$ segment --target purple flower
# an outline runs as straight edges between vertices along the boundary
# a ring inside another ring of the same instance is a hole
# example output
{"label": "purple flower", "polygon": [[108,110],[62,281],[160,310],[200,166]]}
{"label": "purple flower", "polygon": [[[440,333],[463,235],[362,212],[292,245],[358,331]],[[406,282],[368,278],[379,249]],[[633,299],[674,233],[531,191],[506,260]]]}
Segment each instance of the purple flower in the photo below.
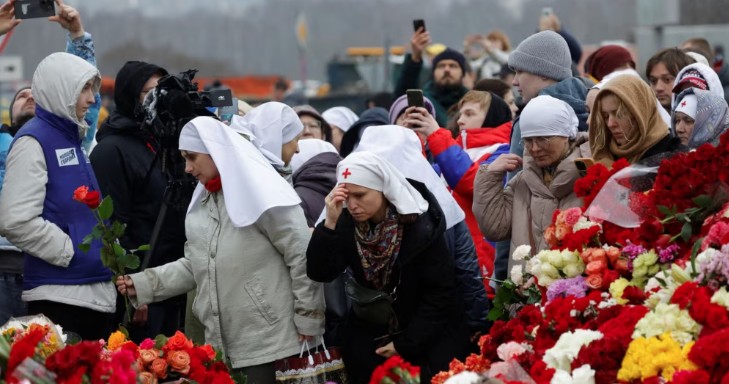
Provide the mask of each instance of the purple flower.
{"label": "purple flower", "polygon": [[647,251],[644,247],[630,243],[622,249],[623,254],[627,256],[631,261],[638,257],[640,255],[647,252]]}
{"label": "purple flower", "polygon": [[664,263],[672,262],[678,254],[680,247],[676,244],[672,244],[667,247],[663,249],[659,248],[659,262]]}
{"label": "purple flower", "polygon": [[551,301],[556,298],[561,297],[573,296],[577,298],[585,297],[588,287],[583,276],[578,276],[573,278],[556,280],[548,287],[547,292],[548,301]]}
{"label": "purple flower", "polygon": [[703,281],[713,289],[725,285],[729,280],[729,255],[722,252],[714,255],[707,261],[702,262],[698,267],[700,273],[698,277],[700,281]]}

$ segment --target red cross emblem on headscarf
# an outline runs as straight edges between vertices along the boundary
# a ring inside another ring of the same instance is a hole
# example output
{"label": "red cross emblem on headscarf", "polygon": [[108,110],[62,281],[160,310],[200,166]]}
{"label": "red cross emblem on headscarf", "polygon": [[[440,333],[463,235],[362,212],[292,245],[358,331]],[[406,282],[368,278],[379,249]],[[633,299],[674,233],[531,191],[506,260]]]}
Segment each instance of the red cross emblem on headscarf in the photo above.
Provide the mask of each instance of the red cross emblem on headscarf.
{"label": "red cross emblem on headscarf", "polygon": [[681,107],[685,107],[686,105],[686,101],[684,101],[681,103]]}
{"label": "red cross emblem on headscarf", "polygon": [[342,172],[342,176],[343,176],[345,180],[351,175],[351,173],[347,167],[343,173]]}

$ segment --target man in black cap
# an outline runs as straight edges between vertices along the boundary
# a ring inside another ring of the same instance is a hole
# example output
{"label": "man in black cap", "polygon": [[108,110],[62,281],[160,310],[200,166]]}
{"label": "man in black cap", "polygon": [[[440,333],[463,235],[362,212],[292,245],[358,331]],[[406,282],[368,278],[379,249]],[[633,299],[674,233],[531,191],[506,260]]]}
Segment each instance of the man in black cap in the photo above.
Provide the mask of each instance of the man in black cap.
{"label": "man in black cap", "polygon": [[[449,117],[447,111],[462,98],[468,90],[463,84],[464,77],[467,71],[466,60],[464,55],[453,49],[448,48],[433,59],[432,79],[422,86],[424,96],[431,100],[436,111],[436,119],[441,127],[446,126]],[[400,76],[395,88],[395,96],[398,97],[406,93],[406,89],[415,89],[420,88],[419,79],[423,64],[423,50],[431,42],[429,33],[422,28],[414,33],[411,42],[412,53],[406,55]]]}
{"label": "man in black cap", "polygon": [[[168,177],[161,169],[161,159],[155,158],[160,146],[149,132],[141,129],[144,114],[142,104],[147,94],[156,86],[159,79],[167,74],[166,70],[153,64],[137,61],[128,61],[118,73],[115,82],[114,97],[116,109],[102,125],[97,135],[98,144],[90,156],[90,161],[98,180],[102,194],[112,198],[114,203],[114,218],[127,225],[125,235],[121,240],[121,245],[126,249],[134,249],[149,243],[162,206]],[[133,314],[130,335],[134,341],[140,341],[147,337],[154,337],[158,334],[172,334],[180,328],[185,301],[185,295],[139,308]],[[167,206],[154,252],[150,259],[150,267],[161,265],[184,256],[184,226],[185,208]],[[116,313],[120,320],[123,313]]]}

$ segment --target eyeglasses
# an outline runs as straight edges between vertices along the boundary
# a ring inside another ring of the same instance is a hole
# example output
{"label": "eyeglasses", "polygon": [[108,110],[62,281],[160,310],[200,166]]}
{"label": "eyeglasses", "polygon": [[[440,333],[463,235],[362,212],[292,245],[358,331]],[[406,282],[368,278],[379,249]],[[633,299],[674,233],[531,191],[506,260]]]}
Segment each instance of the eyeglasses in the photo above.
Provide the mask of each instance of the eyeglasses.
{"label": "eyeglasses", "polygon": [[546,149],[550,142],[555,136],[551,136],[549,137],[528,137],[521,140],[522,145],[527,148],[533,148],[535,145],[542,149]]}

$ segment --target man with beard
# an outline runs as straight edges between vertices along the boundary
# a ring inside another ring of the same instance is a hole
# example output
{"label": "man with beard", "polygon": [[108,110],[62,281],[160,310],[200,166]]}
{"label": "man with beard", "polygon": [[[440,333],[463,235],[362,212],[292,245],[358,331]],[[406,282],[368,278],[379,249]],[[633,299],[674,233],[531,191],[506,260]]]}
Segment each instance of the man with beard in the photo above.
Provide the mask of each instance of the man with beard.
{"label": "man with beard", "polygon": [[[436,120],[441,127],[446,126],[449,118],[447,111],[461,99],[468,90],[463,84],[464,76],[466,72],[466,59],[460,52],[447,48],[435,57],[432,62],[433,68],[431,78],[422,88],[424,96],[431,100],[435,109]],[[403,64],[401,73],[395,88],[395,96],[398,97],[406,93],[406,89],[415,89],[420,88],[419,79],[423,64],[423,50],[431,43],[430,34],[421,27],[415,31],[411,40],[412,53],[405,56],[405,60]]]}
{"label": "man with beard", "polygon": [[[7,318],[23,316],[26,312],[26,305],[21,299],[21,295],[23,283],[23,253],[6,239],[0,236],[0,324],[6,323]],[[10,104],[9,115],[11,126],[3,125],[0,131],[0,191],[4,179],[6,162],[13,136],[23,125],[34,117],[36,113],[36,103],[32,95],[31,87],[25,87],[17,91]],[[71,6],[58,2],[57,10],[58,14],[48,19],[55,22],[68,32],[66,46],[66,52],[81,58],[96,67],[94,44],[90,34],[84,31],[79,12]],[[95,101],[89,108],[84,119],[85,123],[89,126],[82,148],[88,151],[91,147],[95,134],[100,104],[100,97],[97,92],[95,96]],[[14,3],[9,1],[0,6],[0,36],[5,35],[23,21],[14,18]]]}
{"label": "man with beard", "polygon": [[[160,78],[168,74],[166,70],[156,65],[139,61],[128,61],[119,71],[115,79],[114,100],[117,108],[102,125],[97,135],[98,145],[91,155],[90,160],[103,194],[112,197],[114,204],[114,219],[127,225],[126,234],[119,240],[125,249],[137,249],[142,245],[149,244],[162,206],[169,175],[162,171],[162,159],[156,156],[160,148],[158,142],[149,132],[141,129],[143,119],[142,104],[147,94],[155,88]],[[131,340],[139,342],[146,338],[153,338],[158,334],[171,335],[181,328],[186,297],[182,295],[164,301],[139,307],[134,311],[129,329]],[[159,266],[183,257],[185,238],[184,231],[185,211],[190,201],[185,201],[184,207],[176,206],[170,202],[164,216],[156,246],[150,258],[150,267]],[[117,320],[122,321],[125,310],[120,299],[117,305]]]}

